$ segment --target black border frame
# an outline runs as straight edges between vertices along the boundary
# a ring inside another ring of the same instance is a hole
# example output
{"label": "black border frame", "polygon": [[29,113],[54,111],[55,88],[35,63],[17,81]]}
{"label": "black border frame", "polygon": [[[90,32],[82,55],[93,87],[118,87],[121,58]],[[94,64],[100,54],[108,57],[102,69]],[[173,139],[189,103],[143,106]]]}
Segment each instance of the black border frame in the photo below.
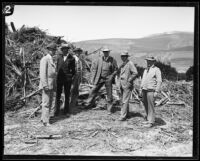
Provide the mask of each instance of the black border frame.
{"label": "black border frame", "polygon": [[[57,159],[61,160],[65,159],[69,160],[73,159],[74,160],[78,159],[85,160],[99,160],[103,159],[122,160],[126,159],[130,160],[147,160],[145,159],[152,160],[166,160],[164,159],[171,160],[199,160],[199,1],[183,1],[165,2],[167,1],[161,2],[140,2],[142,1],[132,2],[127,1],[123,2],[96,2],[92,1],[84,2],[72,2],[68,1],[64,2],[25,2],[21,1],[21,2],[14,1],[10,2],[7,2],[2,2],[2,9],[5,4],[24,5],[71,5],[94,6],[135,6],[158,7],[194,7],[195,11],[194,38],[194,85],[193,92],[194,96],[193,117],[193,157],[159,157],[155,156],[155,157],[150,156],[146,157],[136,156],[86,156],[64,155],[8,155],[4,155],[3,152],[4,145],[2,145],[2,159],[10,160],[15,159],[25,160],[26,159],[33,159],[31,160],[38,159],[47,160]],[[5,50],[4,27],[2,27],[2,51],[1,60],[2,66],[1,64],[2,70],[2,96],[4,97],[4,84],[5,68],[4,64],[5,58],[4,52]],[[2,118],[1,122],[4,122],[4,108],[1,109],[2,114]],[[6,25],[5,24],[5,19],[2,14],[2,26]],[[4,141],[4,135],[2,130],[2,144]],[[2,107],[4,107],[4,100],[3,98]],[[3,125],[2,129],[4,127],[4,123]]]}

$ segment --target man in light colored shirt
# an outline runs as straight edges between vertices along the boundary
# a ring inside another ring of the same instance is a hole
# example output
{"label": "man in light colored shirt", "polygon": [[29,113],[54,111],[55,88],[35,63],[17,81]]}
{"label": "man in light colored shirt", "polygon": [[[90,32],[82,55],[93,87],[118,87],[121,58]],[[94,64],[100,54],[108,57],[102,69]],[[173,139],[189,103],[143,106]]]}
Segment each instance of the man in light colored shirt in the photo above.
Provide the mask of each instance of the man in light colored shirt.
{"label": "man in light colored shirt", "polygon": [[134,86],[133,85],[133,81],[135,80],[138,73],[136,68],[132,61],[128,60],[129,55],[127,51],[125,51],[121,54],[121,58],[123,62],[123,63],[120,67],[120,89],[122,98],[121,117],[120,116],[119,121],[123,121],[126,120],[129,110],[129,102],[131,94],[132,91]]}
{"label": "man in light colored shirt", "polygon": [[78,96],[79,96],[79,86],[81,82],[82,74],[82,63],[80,58],[81,52],[82,54],[82,50],[81,48],[77,48],[74,50],[75,54],[76,55],[73,55],[75,59],[76,65],[76,73],[73,80],[71,92],[71,107],[74,107],[76,105]]}
{"label": "man in light colored shirt", "polygon": [[56,44],[49,44],[47,47],[48,51],[45,56],[41,59],[40,64],[40,82],[39,89],[42,89],[42,113],[41,120],[44,126],[49,126],[50,109],[52,105],[53,97],[53,93],[55,89],[56,73],[56,67],[54,63],[53,62],[52,56],[54,56],[56,52],[57,47]]}
{"label": "man in light colored shirt", "polygon": [[157,95],[160,90],[162,80],[161,76],[161,72],[159,68],[154,65],[156,61],[154,57],[153,56],[149,56],[146,58],[147,62],[147,67],[144,71],[141,83],[141,88],[140,93],[142,96],[143,102],[145,107],[146,117],[145,115],[146,121],[144,126],[148,127],[152,127],[155,121],[155,117],[154,102]]}

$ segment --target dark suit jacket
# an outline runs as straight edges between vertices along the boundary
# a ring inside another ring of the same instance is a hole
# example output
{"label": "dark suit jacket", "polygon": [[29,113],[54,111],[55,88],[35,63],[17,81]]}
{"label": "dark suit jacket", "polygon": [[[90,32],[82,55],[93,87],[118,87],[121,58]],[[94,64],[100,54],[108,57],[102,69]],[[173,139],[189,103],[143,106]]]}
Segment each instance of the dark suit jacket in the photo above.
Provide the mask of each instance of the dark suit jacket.
{"label": "dark suit jacket", "polygon": [[57,79],[58,83],[60,81],[66,80],[71,81],[73,77],[75,74],[75,58],[70,54],[69,54],[66,60],[65,61],[64,63],[64,59],[62,55],[59,56],[57,60],[57,68],[56,66],[57,74]]}

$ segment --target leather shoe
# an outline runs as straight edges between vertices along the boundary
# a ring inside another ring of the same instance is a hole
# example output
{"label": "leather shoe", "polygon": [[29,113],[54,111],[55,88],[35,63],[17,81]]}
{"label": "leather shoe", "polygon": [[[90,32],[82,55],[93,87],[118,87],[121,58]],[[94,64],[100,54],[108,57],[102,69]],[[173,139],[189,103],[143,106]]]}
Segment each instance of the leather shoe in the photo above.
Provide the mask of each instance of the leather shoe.
{"label": "leather shoe", "polygon": [[143,116],[144,120],[147,121],[147,116]]}
{"label": "leather shoe", "polygon": [[154,126],[153,125],[152,123],[151,123],[149,123],[142,126],[147,127],[149,128]]}
{"label": "leather shoe", "polygon": [[52,125],[46,122],[43,122],[43,125],[46,126],[50,126]]}
{"label": "leather shoe", "polygon": [[125,121],[127,119],[125,118],[120,117],[118,120],[119,121]]}
{"label": "leather shoe", "polygon": [[149,122],[147,121],[143,121],[142,124],[149,124]]}

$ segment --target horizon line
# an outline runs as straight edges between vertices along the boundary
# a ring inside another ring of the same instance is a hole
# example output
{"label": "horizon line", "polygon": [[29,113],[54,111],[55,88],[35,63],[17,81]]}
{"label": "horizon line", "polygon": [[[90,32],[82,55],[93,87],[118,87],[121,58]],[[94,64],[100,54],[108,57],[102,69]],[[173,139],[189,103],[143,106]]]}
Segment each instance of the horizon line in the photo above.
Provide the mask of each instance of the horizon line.
{"label": "horizon line", "polygon": [[182,33],[189,33],[194,34],[194,32],[192,31],[166,31],[161,33],[156,33],[145,36],[134,38],[124,38],[126,37],[122,38],[124,37],[118,38],[120,37],[112,38],[102,38],[88,39],[83,40],[71,41],[72,43],[76,43],[85,41],[89,41],[102,40],[117,39],[125,39],[129,40],[138,39],[147,38],[153,36],[157,36],[167,34],[171,35],[169,34]]}

